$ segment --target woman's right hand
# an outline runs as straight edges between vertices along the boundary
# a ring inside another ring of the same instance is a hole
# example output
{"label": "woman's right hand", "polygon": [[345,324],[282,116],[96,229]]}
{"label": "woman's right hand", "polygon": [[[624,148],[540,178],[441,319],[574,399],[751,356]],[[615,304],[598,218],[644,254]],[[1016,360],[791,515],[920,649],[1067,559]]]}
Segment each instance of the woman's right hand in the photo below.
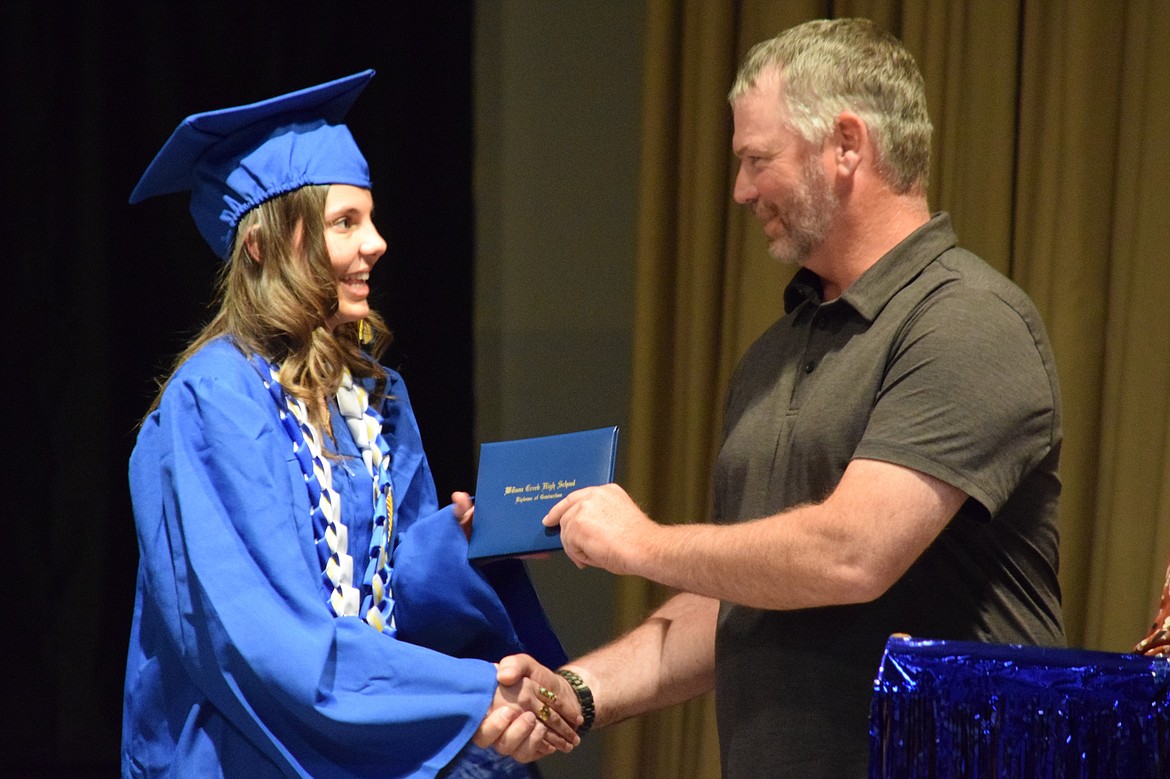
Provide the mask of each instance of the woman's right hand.
{"label": "woman's right hand", "polygon": [[538,721],[535,715],[530,711],[522,711],[507,705],[490,709],[472,739],[477,746],[494,749],[500,754],[510,756],[519,762],[525,763],[532,762],[555,752],[556,748],[544,738],[549,734],[548,728]]}
{"label": "woman's right hand", "polygon": [[[580,718],[576,696],[567,685],[559,693],[542,686],[527,675],[521,675],[511,668],[499,673],[500,684],[494,696],[492,706],[473,739],[480,747],[490,747],[521,762],[530,762],[557,751],[569,752],[581,741],[571,722],[579,722]],[[548,678],[562,681],[560,677],[546,669],[530,657],[522,655],[514,657],[528,662],[524,665],[544,671]]]}

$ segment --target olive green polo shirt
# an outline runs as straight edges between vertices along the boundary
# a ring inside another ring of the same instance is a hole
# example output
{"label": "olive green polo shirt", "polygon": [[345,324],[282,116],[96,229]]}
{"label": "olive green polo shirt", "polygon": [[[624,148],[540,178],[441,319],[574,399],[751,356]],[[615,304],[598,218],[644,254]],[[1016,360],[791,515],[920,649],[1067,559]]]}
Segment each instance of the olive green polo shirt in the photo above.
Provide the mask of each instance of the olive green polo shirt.
{"label": "olive green polo shirt", "polygon": [[868,746],[868,716],[872,685],[887,636],[898,631],[925,638],[1054,645],[1064,644],[1057,577],[1060,422],[1060,395],[1050,346],[1038,312],[1022,290],[974,255],[959,248],[947,214],[939,214],[885,255],[835,301],[822,302],[818,277],[802,268],[785,291],[786,314],[750,347],[733,377],[725,409],[725,439],[715,467],[715,520],[726,523],[768,516],[797,505],[826,499],[853,458],[881,460],[918,470],[959,488],[970,498],[937,540],[886,594],[871,603],[780,612],[723,604],[717,634],[717,703],[725,776],[864,776]]}

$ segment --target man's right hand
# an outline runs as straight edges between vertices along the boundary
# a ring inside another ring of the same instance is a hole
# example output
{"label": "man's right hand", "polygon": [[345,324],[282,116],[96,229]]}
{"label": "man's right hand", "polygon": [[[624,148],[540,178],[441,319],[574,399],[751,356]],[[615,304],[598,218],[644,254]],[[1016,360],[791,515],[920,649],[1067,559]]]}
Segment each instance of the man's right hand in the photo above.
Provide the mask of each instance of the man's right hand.
{"label": "man's right hand", "polygon": [[539,663],[530,656],[521,654],[505,658],[497,666],[498,687],[491,707],[472,740],[479,746],[492,748],[521,762],[529,762],[545,756],[556,750],[568,752],[581,741],[575,729],[583,720],[576,694],[564,678]]}

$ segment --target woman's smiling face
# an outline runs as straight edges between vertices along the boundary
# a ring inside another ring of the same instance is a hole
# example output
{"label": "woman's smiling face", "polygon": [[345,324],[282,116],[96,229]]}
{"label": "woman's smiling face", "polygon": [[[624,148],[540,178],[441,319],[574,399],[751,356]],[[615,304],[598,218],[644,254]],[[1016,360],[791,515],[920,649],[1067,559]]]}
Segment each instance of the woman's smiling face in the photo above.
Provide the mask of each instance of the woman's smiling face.
{"label": "woman's smiling face", "polygon": [[338,297],[338,309],[329,322],[331,328],[344,323],[358,321],[369,315],[368,297],[369,293],[368,279],[370,271],[388,247],[373,223],[373,202],[370,190],[354,186],[336,184],[331,185],[327,194],[324,212],[326,247],[337,283]]}

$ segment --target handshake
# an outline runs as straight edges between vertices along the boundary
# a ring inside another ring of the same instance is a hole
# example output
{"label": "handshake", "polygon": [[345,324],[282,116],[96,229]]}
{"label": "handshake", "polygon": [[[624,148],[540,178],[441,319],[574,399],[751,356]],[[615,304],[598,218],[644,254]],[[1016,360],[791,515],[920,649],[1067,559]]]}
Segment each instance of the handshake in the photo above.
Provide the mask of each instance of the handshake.
{"label": "handshake", "polygon": [[531,762],[557,751],[568,752],[581,742],[577,731],[586,723],[586,716],[576,691],[565,677],[539,663],[529,655],[519,654],[503,658],[497,665],[497,689],[490,708],[473,738],[473,742],[480,747],[489,747],[520,762]]}

